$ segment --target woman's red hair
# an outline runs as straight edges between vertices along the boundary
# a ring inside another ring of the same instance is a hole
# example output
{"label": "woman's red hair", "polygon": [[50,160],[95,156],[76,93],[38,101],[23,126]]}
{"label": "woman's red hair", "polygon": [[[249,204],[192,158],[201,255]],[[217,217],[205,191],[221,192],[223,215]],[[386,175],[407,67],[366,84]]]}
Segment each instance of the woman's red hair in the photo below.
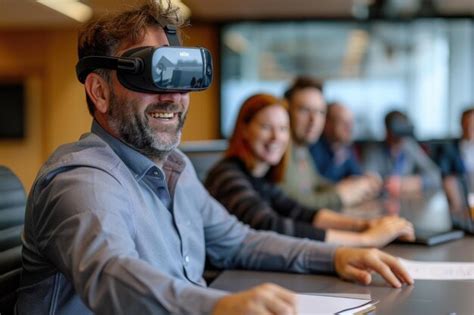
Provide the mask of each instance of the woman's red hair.
{"label": "woman's red hair", "polygon": [[[248,143],[244,136],[244,132],[257,113],[268,107],[275,106],[280,106],[286,110],[288,107],[286,101],[269,94],[256,94],[245,100],[241,107],[236,121],[234,130],[229,142],[229,146],[225,154],[226,157],[236,157],[244,162],[248,170],[252,170],[256,162],[255,156],[250,148]],[[270,181],[276,183],[282,181],[284,174],[288,157],[288,148],[277,165],[271,166],[266,176]]]}

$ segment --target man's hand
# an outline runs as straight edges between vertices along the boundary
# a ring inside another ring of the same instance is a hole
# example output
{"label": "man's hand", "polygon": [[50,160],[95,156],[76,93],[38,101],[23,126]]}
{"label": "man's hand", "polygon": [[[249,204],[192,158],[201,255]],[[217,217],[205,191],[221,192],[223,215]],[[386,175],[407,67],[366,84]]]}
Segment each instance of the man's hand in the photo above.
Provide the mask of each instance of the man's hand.
{"label": "man's hand", "polygon": [[385,185],[385,189],[389,194],[390,196],[395,197],[400,197],[401,195],[412,194],[420,194],[423,189],[423,185],[421,177],[417,175],[407,176],[398,176],[394,175],[386,179]]}
{"label": "man's hand", "polygon": [[390,285],[397,288],[401,287],[402,283],[413,284],[413,280],[406,270],[396,258],[390,255],[376,249],[362,249],[341,247],[336,250],[334,261],[336,271],[342,279],[353,280],[367,285],[371,283],[372,279],[371,272],[375,271],[381,275]]}
{"label": "man's hand", "polygon": [[336,184],[336,190],[339,195],[344,206],[349,206],[356,205],[362,202],[373,199],[379,194],[382,187],[382,183],[381,179],[373,174],[366,175],[348,178],[343,180]]}
{"label": "man's hand", "polygon": [[383,180],[379,173],[372,172],[366,172],[362,177],[366,178],[367,182],[368,181],[372,191],[379,193],[383,187]]}
{"label": "man's hand", "polygon": [[385,216],[380,218],[374,219],[368,221],[368,228],[363,232],[364,246],[371,247],[382,247],[396,239],[399,239],[407,241],[414,241],[415,237],[414,228],[412,223],[401,217],[395,216]]}
{"label": "man's hand", "polygon": [[285,315],[296,314],[296,296],[290,291],[274,284],[266,283],[242,292],[237,293],[226,296],[220,299],[216,304],[213,311],[213,315],[249,315],[266,314]]}
{"label": "man's hand", "polygon": [[360,188],[356,181],[349,179],[342,181],[335,185],[335,189],[341,200],[344,206],[349,206],[356,205],[360,203],[364,200],[364,196],[363,192]]}

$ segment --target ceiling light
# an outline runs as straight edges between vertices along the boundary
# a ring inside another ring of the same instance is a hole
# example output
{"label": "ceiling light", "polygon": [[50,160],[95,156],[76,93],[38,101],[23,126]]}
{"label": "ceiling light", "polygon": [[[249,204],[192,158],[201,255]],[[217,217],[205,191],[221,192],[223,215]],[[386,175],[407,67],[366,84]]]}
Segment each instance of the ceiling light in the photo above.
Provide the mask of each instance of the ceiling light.
{"label": "ceiling light", "polygon": [[233,51],[239,54],[241,54],[245,53],[250,45],[249,41],[239,32],[231,31],[232,32],[227,32],[224,38],[224,42],[227,47]]}
{"label": "ceiling light", "polygon": [[88,20],[92,15],[92,9],[88,6],[78,0],[37,0],[37,2],[59,12],[79,22],[84,22]]}
{"label": "ceiling light", "polygon": [[367,49],[369,42],[369,34],[364,30],[360,30],[356,29],[351,32],[348,39],[348,43],[345,54],[342,64],[342,75],[348,77],[353,76],[357,76],[359,73],[363,59]]}

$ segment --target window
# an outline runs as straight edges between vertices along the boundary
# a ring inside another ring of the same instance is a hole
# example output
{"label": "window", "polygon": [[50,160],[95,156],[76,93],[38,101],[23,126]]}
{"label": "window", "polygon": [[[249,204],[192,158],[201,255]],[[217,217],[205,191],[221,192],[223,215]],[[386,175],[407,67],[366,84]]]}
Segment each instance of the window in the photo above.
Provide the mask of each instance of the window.
{"label": "window", "polygon": [[459,115],[464,108],[474,103],[474,22],[469,19],[419,19],[410,21],[372,21],[368,22],[320,21],[288,22],[247,22],[228,24],[222,30],[221,50],[222,54],[221,97],[221,132],[227,138],[232,131],[236,115],[242,102],[253,93],[266,92],[281,96],[294,77],[301,74],[313,76],[325,80],[325,98],[329,101],[341,101],[354,111],[356,121],[354,133],[355,139],[380,139],[384,137],[383,117],[389,110],[396,109],[406,111],[416,126],[416,133],[419,139],[440,138],[457,135],[459,131]]}

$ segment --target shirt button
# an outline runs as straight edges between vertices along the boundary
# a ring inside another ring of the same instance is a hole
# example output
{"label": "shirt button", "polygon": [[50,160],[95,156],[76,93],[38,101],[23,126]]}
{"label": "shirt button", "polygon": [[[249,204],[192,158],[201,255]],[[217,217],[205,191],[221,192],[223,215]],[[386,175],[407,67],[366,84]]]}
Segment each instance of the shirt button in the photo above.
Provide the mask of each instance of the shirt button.
{"label": "shirt button", "polygon": [[184,258],[185,265],[189,265],[188,264],[190,260],[189,256],[187,254]]}
{"label": "shirt button", "polygon": [[156,177],[157,176],[159,175],[158,171],[154,171],[153,173]]}

